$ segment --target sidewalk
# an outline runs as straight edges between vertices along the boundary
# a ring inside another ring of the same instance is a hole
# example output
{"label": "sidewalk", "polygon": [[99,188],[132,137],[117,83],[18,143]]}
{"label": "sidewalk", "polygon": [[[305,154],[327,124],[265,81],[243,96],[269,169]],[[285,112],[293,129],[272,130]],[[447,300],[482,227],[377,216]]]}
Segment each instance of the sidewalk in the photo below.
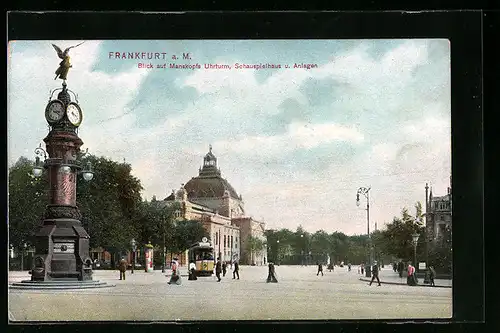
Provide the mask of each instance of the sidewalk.
{"label": "sidewalk", "polygon": [[[404,273],[402,278],[400,278],[398,273],[393,271],[392,269],[382,269],[379,275],[379,277],[381,284],[407,285],[406,280],[406,274]],[[448,288],[452,288],[452,280],[440,279],[434,279],[435,287]],[[433,287],[429,284],[423,284],[424,278],[419,278],[418,283],[415,287]],[[370,282],[372,277],[368,278],[364,276],[359,278],[360,281]],[[373,282],[376,283],[376,280]]]}
{"label": "sidewalk", "polygon": [[[31,276],[28,271],[8,271],[8,285],[16,282],[20,282],[24,280],[30,280]],[[93,270],[93,278],[95,279],[99,277],[101,278],[114,277],[114,276],[119,277],[119,270]],[[172,273],[172,269],[165,269],[165,272],[163,273],[159,270],[155,270],[152,272],[145,272],[142,268],[141,270],[135,269],[133,275],[148,275],[153,276],[160,275],[165,276],[169,278]],[[180,267],[180,277],[188,277],[188,273],[187,268]],[[132,274],[131,270],[127,270],[126,274],[129,276]]]}

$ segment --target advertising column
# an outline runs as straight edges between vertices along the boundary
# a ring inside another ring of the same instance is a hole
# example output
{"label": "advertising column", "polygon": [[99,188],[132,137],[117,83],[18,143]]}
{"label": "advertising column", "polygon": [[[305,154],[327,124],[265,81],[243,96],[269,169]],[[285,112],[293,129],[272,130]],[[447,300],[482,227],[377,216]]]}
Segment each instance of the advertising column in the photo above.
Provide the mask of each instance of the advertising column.
{"label": "advertising column", "polygon": [[145,245],[145,272],[153,272],[154,269],[153,264],[153,246],[150,244],[152,243],[149,243]]}

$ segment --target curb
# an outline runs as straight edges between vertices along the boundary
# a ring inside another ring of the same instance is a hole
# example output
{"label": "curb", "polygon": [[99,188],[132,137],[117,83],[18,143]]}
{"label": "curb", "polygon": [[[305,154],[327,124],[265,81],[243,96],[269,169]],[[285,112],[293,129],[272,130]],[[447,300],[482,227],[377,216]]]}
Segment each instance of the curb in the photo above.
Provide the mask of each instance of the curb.
{"label": "curb", "polygon": [[[452,288],[452,286],[448,286],[438,285],[433,286],[426,284],[417,284],[417,285],[413,287],[422,287],[441,288]],[[407,283],[394,282],[390,282],[380,281],[381,284],[385,284],[400,285],[407,285]],[[371,281],[371,279],[359,278],[360,281],[369,282]]]}

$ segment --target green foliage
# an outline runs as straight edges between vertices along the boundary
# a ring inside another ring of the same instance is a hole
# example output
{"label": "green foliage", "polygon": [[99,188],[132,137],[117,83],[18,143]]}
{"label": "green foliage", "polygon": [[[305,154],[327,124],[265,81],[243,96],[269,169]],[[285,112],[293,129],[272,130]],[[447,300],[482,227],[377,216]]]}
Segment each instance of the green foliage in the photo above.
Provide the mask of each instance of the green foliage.
{"label": "green foliage", "polygon": [[130,240],[137,237],[138,227],[134,222],[141,203],[141,198],[140,194],[142,187],[139,180],[131,175],[131,169],[130,165],[113,161],[105,158],[90,155],[81,160],[84,166],[91,161],[95,175],[91,182],[87,182],[79,179],[77,190],[77,204],[82,214],[82,223],[90,236],[90,247],[101,247],[112,253],[125,252],[130,248]]}
{"label": "green foliage", "polygon": [[423,226],[422,211],[421,204],[418,202],[415,206],[415,216],[410,215],[409,211],[405,208],[402,210],[401,217],[394,217],[392,223],[387,224],[386,229],[376,236],[374,240],[376,246],[380,251],[398,258],[405,260],[413,261],[414,253],[414,248],[412,234],[416,232],[420,235],[417,246],[418,251],[418,257],[421,257],[425,248],[425,227]]}
{"label": "green foliage", "polygon": [[429,264],[434,266],[437,273],[452,274],[452,248],[451,237],[452,237],[450,228],[446,228],[445,233],[442,237],[438,239],[435,245],[430,247],[429,252]]}
{"label": "green foliage", "polygon": [[254,262],[254,255],[262,250],[266,247],[266,242],[263,240],[259,238],[253,236],[249,236],[247,240],[246,239],[247,249],[251,254],[250,262],[253,264]]}
{"label": "green foliage", "polygon": [[200,222],[195,220],[182,220],[175,223],[173,243],[176,252],[182,252],[186,250],[194,244],[201,241],[203,237],[210,238],[209,234]]}
{"label": "green foliage", "polygon": [[35,234],[42,222],[45,208],[48,202],[48,180],[46,172],[41,178],[35,178],[31,172],[35,162],[24,157],[20,157],[16,163],[9,169],[9,182],[8,189],[9,211],[8,219],[9,229],[9,241],[13,246],[15,250],[20,250],[25,242],[28,246],[33,243],[33,238]]}
{"label": "green foliage", "polygon": [[322,230],[310,234],[300,225],[294,233],[287,229],[275,230],[266,230],[265,234],[268,246],[268,257],[271,261],[279,259],[284,264],[299,264],[305,262],[313,263],[326,260],[328,254],[333,262],[337,263],[342,261],[346,263],[350,262],[354,264],[367,263],[369,259],[370,247],[373,247],[374,259],[387,262],[391,260],[392,256],[407,260],[413,260],[413,251],[412,234],[418,231],[420,235],[416,254],[420,257],[424,254],[426,237],[423,222],[422,205],[418,201],[415,206],[415,216],[411,215],[408,209],[403,209],[400,217],[394,217],[393,221],[387,225],[386,230],[378,230],[371,233],[370,238],[366,235],[358,235],[348,236],[341,232],[334,232],[329,234]]}

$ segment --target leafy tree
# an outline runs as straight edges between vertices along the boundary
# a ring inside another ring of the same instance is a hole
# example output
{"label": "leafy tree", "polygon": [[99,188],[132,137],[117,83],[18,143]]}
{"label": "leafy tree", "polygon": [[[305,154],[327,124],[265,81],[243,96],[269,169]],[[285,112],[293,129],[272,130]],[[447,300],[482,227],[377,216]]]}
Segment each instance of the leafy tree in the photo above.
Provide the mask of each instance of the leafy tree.
{"label": "leafy tree", "polygon": [[176,221],[175,226],[173,240],[174,248],[176,252],[181,252],[185,251],[189,248],[195,243],[200,242],[203,237],[211,238],[208,231],[204,228],[200,221],[194,220],[182,220],[180,221]]}
{"label": "leafy tree", "polygon": [[438,238],[436,244],[430,247],[429,252],[429,265],[433,265],[436,271],[440,273],[451,274],[452,272],[452,242],[451,244],[452,236],[452,231],[450,227],[446,227],[444,235]]}
{"label": "leafy tree", "polygon": [[17,251],[21,250],[25,242],[28,246],[32,244],[34,235],[42,224],[45,208],[48,202],[48,180],[46,172],[39,178],[35,178],[32,173],[34,161],[30,160],[25,157],[20,157],[16,163],[9,169],[9,181],[8,190],[9,212],[8,218],[9,232],[9,241]]}
{"label": "leafy tree", "polygon": [[266,244],[262,239],[253,236],[249,236],[246,242],[247,242],[247,249],[250,254],[251,258],[250,259],[251,264],[255,264],[254,256],[256,252],[260,252],[261,251],[265,248]]}
{"label": "leafy tree", "polygon": [[382,231],[381,236],[377,239],[378,245],[383,251],[383,252],[405,260],[413,260],[414,248],[412,237],[412,234],[416,232],[420,234],[418,247],[421,252],[425,245],[425,229],[423,225],[421,204],[417,203],[415,206],[416,212],[415,216],[411,216],[408,209],[404,208],[401,213],[401,217],[394,217],[392,223],[386,224],[386,230]]}
{"label": "leafy tree", "polygon": [[100,247],[112,253],[124,253],[130,248],[130,240],[138,236],[138,227],[135,223],[135,218],[140,208],[141,200],[140,194],[142,187],[139,180],[131,174],[131,169],[130,165],[113,161],[105,158],[89,155],[82,159],[82,164],[86,165],[89,161],[92,165],[95,176],[90,182],[80,181],[77,187],[77,204],[82,214],[82,222],[90,236],[90,248]]}
{"label": "leafy tree", "polygon": [[326,260],[326,257],[329,252],[330,248],[330,242],[328,233],[322,230],[320,230],[312,235],[311,244],[311,251],[314,256],[316,261],[320,261],[322,262]]}

